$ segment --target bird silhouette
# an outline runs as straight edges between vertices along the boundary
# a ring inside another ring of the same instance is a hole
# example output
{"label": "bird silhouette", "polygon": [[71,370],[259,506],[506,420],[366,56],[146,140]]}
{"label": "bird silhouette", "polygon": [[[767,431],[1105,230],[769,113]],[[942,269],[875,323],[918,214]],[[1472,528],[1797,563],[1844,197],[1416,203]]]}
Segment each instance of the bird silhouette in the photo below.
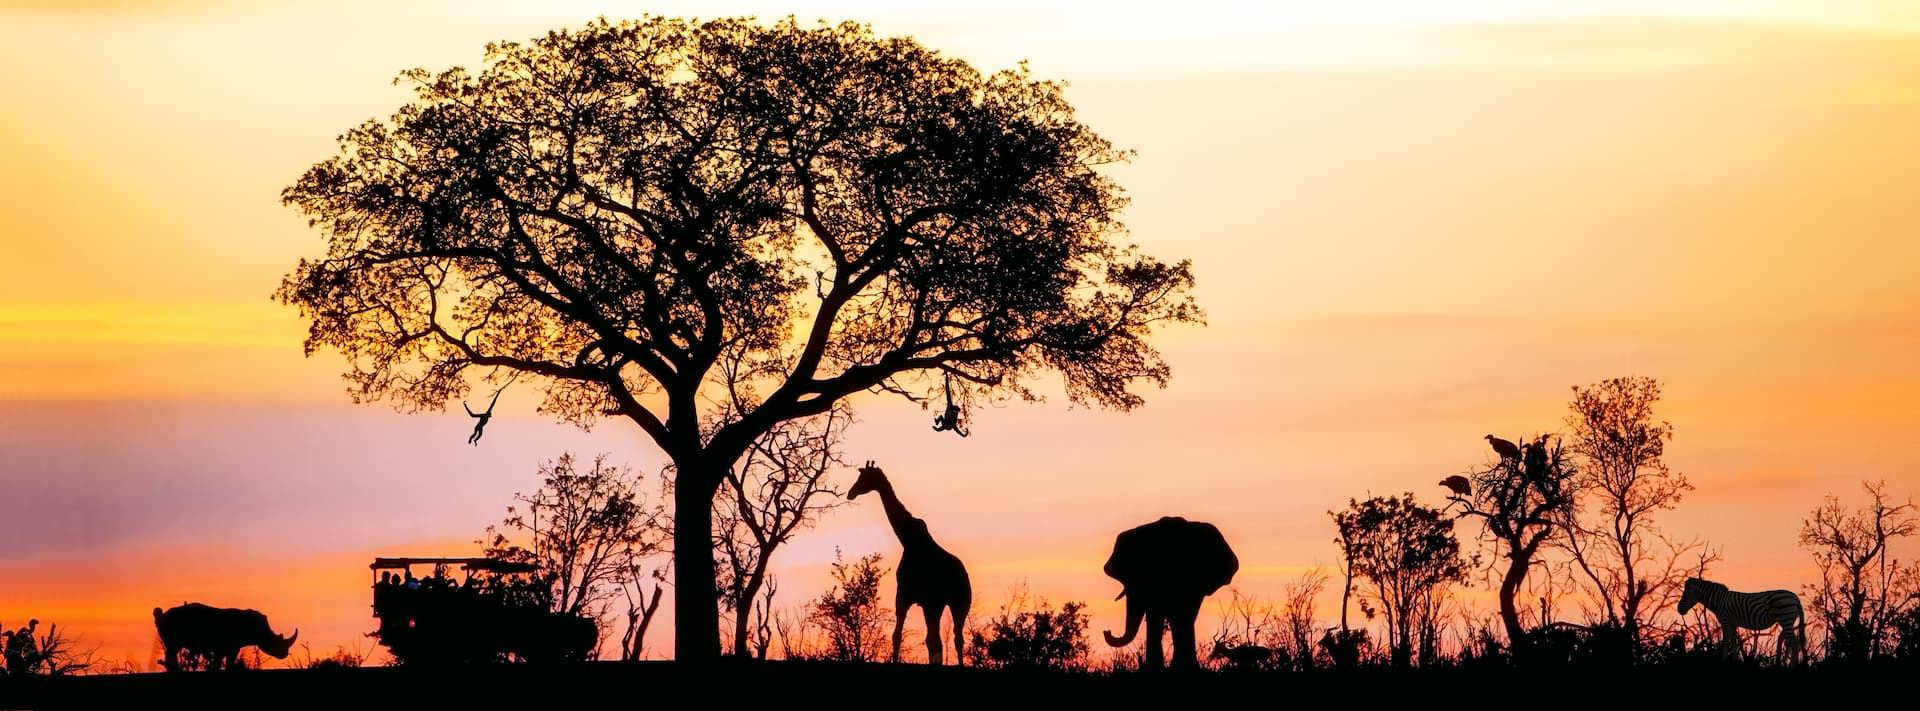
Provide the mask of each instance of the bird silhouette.
{"label": "bird silhouette", "polygon": [[1485,437],[1496,452],[1503,459],[1520,459],[1522,454],[1519,448],[1513,443],[1504,439],[1498,438],[1491,434],[1487,434]]}
{"label": "bird silhouette", "polygon": [[1470,490],[1470,482],[1466,477],[1459,475],[1454,475],[1441,480],[1439,484],[1448,488],[1456,495],[1461,496],[1465,496],[1469,494]]}

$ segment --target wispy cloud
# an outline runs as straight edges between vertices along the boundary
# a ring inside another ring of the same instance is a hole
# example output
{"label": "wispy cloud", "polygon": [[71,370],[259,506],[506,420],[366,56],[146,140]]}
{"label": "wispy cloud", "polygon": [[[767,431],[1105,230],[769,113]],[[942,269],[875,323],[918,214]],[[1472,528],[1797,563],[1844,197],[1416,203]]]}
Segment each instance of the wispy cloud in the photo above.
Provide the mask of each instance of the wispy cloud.
{"label": "wispy cloud", "polygon": [[133,344],[186,344],[232,346],[285,347],[302,331],[288,308],[262,300],[258,302],[196,302],[12,303],[0,302],[0,343]]}

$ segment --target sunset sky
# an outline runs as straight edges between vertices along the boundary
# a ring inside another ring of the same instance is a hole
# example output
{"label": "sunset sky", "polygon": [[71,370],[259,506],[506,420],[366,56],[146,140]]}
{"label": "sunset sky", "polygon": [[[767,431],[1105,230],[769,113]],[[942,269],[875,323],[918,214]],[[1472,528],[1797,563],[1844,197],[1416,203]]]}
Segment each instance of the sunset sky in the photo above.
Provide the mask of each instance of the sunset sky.
{"label": "sunset sky", "polygon": [[[350,0],[301,4],[215,0],[0,0],[0,407],[0,626],[54,621],[108,658],[153,668],[152,608],[189,600],[260,609],[322,656],[341,645],[372,649],[368,563],[376,555],[467,555],[543,461],[573,450],[656,472],[664,460],[638,429],[612,422],[587,433],[534,414],[534,392],[509,389],[478,447],[463,412],[408,415],[348,401],[337,353],[302,354],[305,323],[269,296],[298,259],[322,254],[325,239],[278,195],[355,123],[389,114],[409,97],[390,80],[403,68],[479,67],[483,45],[607,17],[744,15],[863,21],[993,71],[1025,60],[1037,76],[1064,79],[1081,121],[1137,157],[1111,172],[1130,197],[1126,238],[1162,259],[1192,258],[1209,324],[1159,333],[1174,381],[1129,415],[1068,407],[1063,398],[976,412],[970,438],[929,431],[930,414],[895,399],[860,397],[845,459],[881,463],[907,506],[971,569],[980,617],[1023,581],[1035,597],[1089,602],[1094,630],[1119,627],[1118,584],[1099,573],[1116,532],[1170,513],[1218,524],[1243,560],[1237,590],[1264,599],[1315,565],[1338,575],[1331,511],[1356,498],[1409,491],[1438,506],[1441,478],[1488,461],[1487,432],[1512,438],[1562,429],[1571,387],[1623,375],[1655,376],[1667,389],[1656,413],[1675,427],[1667,461],[1697,486],[1660,528],[1722,552],[1713,576],[1737,589],[1798,588],[1816,577],[1796,530],[1827,493],[1859,506],[1862,482],[1884,480],[1900,500],[1920,491],[1920,2],[1893,0],[1352,0],[1342,3],[1185,1],[1155,9],[1102,2],[669,2]],[[782,605],[797,607],[825,590],[833,552],[899,554],[879,506],[865,499],[833,512],[779,555]],[[649,637],[656,657],[671,649],[670,627]],[[1318,613],[1337,618],[1335,584]]]}

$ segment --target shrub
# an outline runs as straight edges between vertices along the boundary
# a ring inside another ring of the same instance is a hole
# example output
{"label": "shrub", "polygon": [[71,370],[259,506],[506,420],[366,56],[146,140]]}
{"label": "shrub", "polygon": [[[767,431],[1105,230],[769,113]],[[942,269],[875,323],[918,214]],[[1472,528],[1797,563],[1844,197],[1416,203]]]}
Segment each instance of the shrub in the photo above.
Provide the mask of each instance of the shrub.
{"label": "shrub", "polygon": [[972,633],[968,657],[975,666],[1002,669],[1042,669],[1068,671],[1085,671],[1089,652],[1086,631],[1088,620],[1083,602],[1067,601],[1056,612],[1044,598],[1030,610],[1025,592],[1017,592],[996,616]]}

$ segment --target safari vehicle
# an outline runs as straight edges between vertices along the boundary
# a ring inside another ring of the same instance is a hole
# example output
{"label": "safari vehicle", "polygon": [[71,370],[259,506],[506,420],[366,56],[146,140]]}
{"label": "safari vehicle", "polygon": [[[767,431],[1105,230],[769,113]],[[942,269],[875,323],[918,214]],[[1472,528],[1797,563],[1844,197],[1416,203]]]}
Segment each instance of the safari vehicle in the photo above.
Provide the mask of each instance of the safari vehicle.
{"label": "safari vehicle", "polygon": [[[374,559],[373,614],[380,624],[371,635],[402,665],[480,664],[513,661],[539,663],[586,661],[592,657],[600,639],[596,622],[588,617],[551,611],[548,584],[539,566],[487,558],[385,557]],[[429,574],[416,578],[415,570],[425,567]],[[460,579],[451,574],[457,565]]]}

